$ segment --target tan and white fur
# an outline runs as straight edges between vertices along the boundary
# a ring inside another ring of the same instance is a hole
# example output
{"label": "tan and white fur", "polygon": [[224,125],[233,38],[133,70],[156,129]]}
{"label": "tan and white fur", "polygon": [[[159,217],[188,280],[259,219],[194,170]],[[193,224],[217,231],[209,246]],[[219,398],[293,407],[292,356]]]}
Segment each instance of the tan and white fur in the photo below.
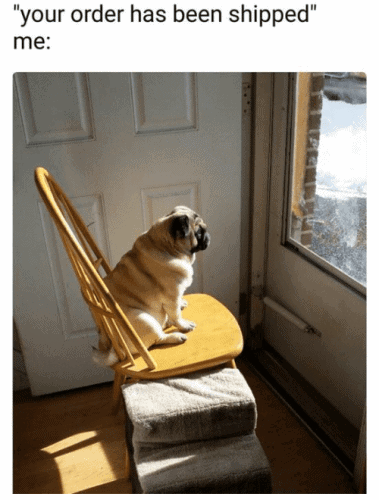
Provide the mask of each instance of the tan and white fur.
{"label": "tan and white fur", "polygon": [[[124,255],[114,269],[104,280],[106,285],[147,348],[160,344],[176,344],[185,342],[188,338],[185,334],[195,328],[195,323],[182,318],[181,311],[186,305],[183,295],[186,289],[191,285],[193,277],[193,265],[197,252],[208,247],[210,238],[207,228],[201,217],[192,210],[183,206],[178,206],[169,214],[159,220],[136,240],[131,250]],[[113,347],[104,352],[94,348],[93,358],[96,363],[105,366],[109,366],[119,361]],[[127,336],[124,337],[132,354],[138,351]],[[164,329],[173,325],[177,331],[165,334]],[[104,337],[104,333],[99,331],[104,346],[110,343]]]}

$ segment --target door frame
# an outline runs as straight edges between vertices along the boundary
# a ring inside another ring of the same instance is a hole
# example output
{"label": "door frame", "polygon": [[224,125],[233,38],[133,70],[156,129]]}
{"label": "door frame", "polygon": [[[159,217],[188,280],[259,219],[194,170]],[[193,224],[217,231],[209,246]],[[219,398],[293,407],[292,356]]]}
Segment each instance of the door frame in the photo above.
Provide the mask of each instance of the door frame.
{"label": "door frame", "polygon": [[265,287],[267,268],[268,221],[270,198],[270,178],[272,130],[273,122],[274,88],[274,73],[256,73],[254,81],[254,112],[252,116],[252,157],[251,168],[252,172],[251,187],[251,207],[252,219],[250,235],[251,255],[250,264],[251,268],[250,275],[250,338],[247,346],[252,350],[257,350],[262,348],[264,333],[263,327],[264,317],[264,306],[263,299],[265,295]]}

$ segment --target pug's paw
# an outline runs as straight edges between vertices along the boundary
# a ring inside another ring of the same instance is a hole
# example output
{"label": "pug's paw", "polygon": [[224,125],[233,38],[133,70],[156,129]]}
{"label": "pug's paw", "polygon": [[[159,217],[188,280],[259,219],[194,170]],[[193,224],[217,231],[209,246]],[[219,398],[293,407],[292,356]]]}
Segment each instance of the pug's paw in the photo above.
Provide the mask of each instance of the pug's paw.
{"label": "pug's paw", "polygon": [[173,332],[175,333],[167,334],[164,343],[168,343],[177,344],[183,343],[187,340],[187,336],[182,333],[178,332]]}
{"label": "pug's paw", "polygon": [[193,330],[196,326],[196,325],[194,322],[182,319],[178,322],[176,326],[178,327],[181,332],[189,332]]}

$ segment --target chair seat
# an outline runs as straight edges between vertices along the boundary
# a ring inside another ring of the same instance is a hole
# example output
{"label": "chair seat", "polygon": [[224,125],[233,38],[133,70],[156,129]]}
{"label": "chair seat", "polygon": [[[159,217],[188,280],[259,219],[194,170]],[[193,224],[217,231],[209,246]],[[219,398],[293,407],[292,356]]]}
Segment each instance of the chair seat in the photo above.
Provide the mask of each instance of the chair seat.
{"label": "chair seat", "polygon": [[[152,370],[147,367],[142,357],[135,358],[135,367],[126,361],[114,366],[115,370],[136,379],[159,379],[187,373],[216,366],[234,359],[243,351],[243,337],[239,326],[234,316],[226,307],[213,297],[205,294],[191,294],[184,297],[189,304],[182,312],[183,318],[193,321],[198,325],[192,332],[187,333],[188,340],[182,344],[176,345],[163,345],[152,348],[150,352],[158,367]],[[174,327],[167,330],[167,332],[174,331]]]}

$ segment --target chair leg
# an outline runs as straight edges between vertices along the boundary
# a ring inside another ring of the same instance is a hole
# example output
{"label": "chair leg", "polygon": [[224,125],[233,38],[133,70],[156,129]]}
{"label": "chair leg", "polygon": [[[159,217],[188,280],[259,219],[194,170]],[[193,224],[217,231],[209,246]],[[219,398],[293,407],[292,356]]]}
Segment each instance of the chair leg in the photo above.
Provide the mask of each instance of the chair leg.
{"label": "chair leg", "polygon": [[115,374],[113,386],[113,406],[112,411],[114,415],[116,415],[120,409],[120,405],[122,398],[121,386],[125,383],[126,377],[127,376],[117,371],[115,371]]}
{"label": "chair leg", "polygon": [[231,360],[226,363],[226,365],[227,367],[232,368],[236,368],[236,364],[234,359]]}

